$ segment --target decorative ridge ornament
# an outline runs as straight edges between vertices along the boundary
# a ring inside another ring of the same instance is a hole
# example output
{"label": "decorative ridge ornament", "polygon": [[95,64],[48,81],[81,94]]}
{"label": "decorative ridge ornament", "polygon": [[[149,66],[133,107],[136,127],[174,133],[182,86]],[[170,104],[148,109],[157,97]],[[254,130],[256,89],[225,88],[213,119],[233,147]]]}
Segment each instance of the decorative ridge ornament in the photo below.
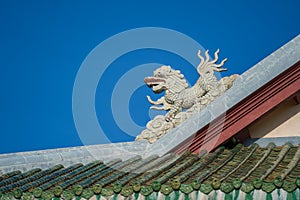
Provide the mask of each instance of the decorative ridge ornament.
{"label": "decorative ridge ornament", "polygon": [[[158,110],[165,110],[169,112],[165,116],[161,115],[157,115],[154,119],[149,121],[146,126],[146,129],[141,132],[141,134],[136,137],[136,140],[147,140],[151,143],[155,142],[158,139],[190,117],[201,110],[216,98],[222,94],[232,86],[238,75],[236,74],[217,80],[217,78],[214,74],[214,71],[219,72],[227,70],[228,69],[222,68],[227,59],[226,58],[217,65],[219,49],[214,53],[214,59],[210,61],[208,50],[205,53],[205,58],[201,56],[200,49],[198,52],[198,56],[200,60],[200,63],[197,67],[197,71],[200,76],[197,81],[192,87],[188,87],[188,84],[183,75],[179,70],[175,70],[168,66],[164,65],[154,71],[154,76],[144,78],[144,81],[148,86],[152,88],[153,92],[158,93],[165,91],[165,95],[154,102],[148,95],[147,97],[149,102],[154,105],[150,108]],[[161,107],[155,106],[157,105],[161,105]]]}

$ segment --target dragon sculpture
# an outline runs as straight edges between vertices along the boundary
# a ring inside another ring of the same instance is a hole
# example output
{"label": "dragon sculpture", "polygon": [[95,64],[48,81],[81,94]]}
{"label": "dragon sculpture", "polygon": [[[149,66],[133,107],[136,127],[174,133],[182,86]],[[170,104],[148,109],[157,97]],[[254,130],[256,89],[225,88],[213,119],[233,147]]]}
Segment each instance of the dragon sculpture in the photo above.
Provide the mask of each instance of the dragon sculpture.
{"label": "dragon sculpture", "polygon": [[[141,134],[136,137],[136,140],[148,140],[151,144],[164,135],[170,130],[178,125],[183,121],[202,109],[208,104],[231,87],[234,81],[238,76],[237,74],[217,80],[214,72],[220,72],[228,69],[222,68],[227,59],[226,58],[217,65],[219,49],[214,54],[214,59],[210,60],[208,49],[205,53],[205,58],[201,56],[200,49],[197,54],[200,59],[200,63],[197,67],[197,71],[200,76],[197,81],[192,87],[188,87],[188,84],[183,75],[179,70],[175,70],[170,67],[164,65],[154,71],[154,76],[146,77],[144,81],[156,94],[165,91],[165,95],[156,101],[153,101],[148,95],[147,97],[149,102],[154,105],[150,108],[158,110],[167,110],[168,112],[165,116],[159,115],[147,123],[146,128]],[[160,107],[156,105],[162,105]]]}

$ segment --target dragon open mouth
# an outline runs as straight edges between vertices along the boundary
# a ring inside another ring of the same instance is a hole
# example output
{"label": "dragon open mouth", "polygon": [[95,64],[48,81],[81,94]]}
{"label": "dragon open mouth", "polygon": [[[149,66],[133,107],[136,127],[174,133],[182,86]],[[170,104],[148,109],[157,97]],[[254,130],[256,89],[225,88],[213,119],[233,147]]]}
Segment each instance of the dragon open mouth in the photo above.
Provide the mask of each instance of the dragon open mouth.
{"label": "dragon open mouth", "polygon": [[158,92],[162,90],[162,85],[161,87],[162,82],[164,84],[167,82],[164,79],[155,77],[146,77],[144,80],[144,81],[147,85],[147,86],[152,88],[154,90],[152,91]]}
{"label": "dragon open mouth", "polygon": [[144,81],[149,87],[156,86],[162,83],[166,83],[167,82],[163,79],[154,77],[146,77],[144,80]]}

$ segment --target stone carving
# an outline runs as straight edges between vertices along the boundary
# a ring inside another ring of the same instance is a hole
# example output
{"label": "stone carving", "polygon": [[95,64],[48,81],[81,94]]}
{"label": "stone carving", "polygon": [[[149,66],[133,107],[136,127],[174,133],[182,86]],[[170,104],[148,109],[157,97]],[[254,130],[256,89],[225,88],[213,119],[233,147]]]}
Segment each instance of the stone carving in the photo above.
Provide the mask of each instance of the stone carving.
{"label": "stone carving", "polygon": [[147,123],[146,128],[141,134],[136,137],[136,140],[148,140],[151,144],[164,135],[170,130],[177,126],[182,122],[197,112],[198,112],[217,97],[222,94],[231,87],[234,81],[238,76],[237,74],[217,80],[216,76],[214,75],[214,71],[219,72],[226,70],[223,66],[227,59],[226,58],[217,65],[219,49],[214,54],[214,59],[210,60],[208,49],[205,53],[205,58],[201,56],[200,49],[197,54],[200,59],[200,63],[197,67],[197,71],[200,76],[197,81],[192,87],[188,87],[188,84],[183,75],[179,70],[175,70],[168,66],[162,66],[154,71],[154,76],[146,77],[144,81],[156,94],[165,91],[165,95],[156,101],[152,100],[148,95],[147,97],[149,102],[153,104],[152,109],[169,111],[165,116],[159,115]]}

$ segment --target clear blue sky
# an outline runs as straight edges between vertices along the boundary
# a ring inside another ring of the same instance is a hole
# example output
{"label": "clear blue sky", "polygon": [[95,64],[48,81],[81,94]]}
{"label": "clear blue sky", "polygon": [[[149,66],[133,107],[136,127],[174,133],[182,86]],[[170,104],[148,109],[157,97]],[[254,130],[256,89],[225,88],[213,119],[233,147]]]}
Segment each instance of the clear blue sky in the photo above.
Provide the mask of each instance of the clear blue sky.
{"label": "clear blue sky", "polygon": [[[82,145],[74,124],[72,112],[72,91],[76,75],[84,59],[98,44],[111,36],[126,30],[142,27],[162,27],[176,30],[189,36],[211,51],[221,48],[220,56],[229,58],[226,66],[230,70],[224,74],[242,73],[265,57],[300,33],[300,1],[220,1],[220,3],[211,3],[204,1],[112,1],[105,3],[101,1],[32,1],[1,0],[0,5],[0,65],[1,69],[0,76],[1,97],[0,102],[0,128],[1,138],[0,153],[14,152],[75,146]],[[119,59],[108,69],[104,78],[109,86],[106,90],[100,84],[97,89],[96,102],[97,115],[108,116],[99,122],[104,130],[112,133],[109,135],[111,142],[128,141],[134,138],[125,134],[118,128],[112,117],[110,106],[110,96],[114,85],[122,74],[115,67],[126,64],[128,70],[133,66],[144,63],[157,62],[183,66],[186,62],[166,52],[150,50],[133,52]],[[143,96],[152,91],[146,87],[142,87],[132,95],[129,107],[133,120],[142,127],[149,120],[147,102]]]}

